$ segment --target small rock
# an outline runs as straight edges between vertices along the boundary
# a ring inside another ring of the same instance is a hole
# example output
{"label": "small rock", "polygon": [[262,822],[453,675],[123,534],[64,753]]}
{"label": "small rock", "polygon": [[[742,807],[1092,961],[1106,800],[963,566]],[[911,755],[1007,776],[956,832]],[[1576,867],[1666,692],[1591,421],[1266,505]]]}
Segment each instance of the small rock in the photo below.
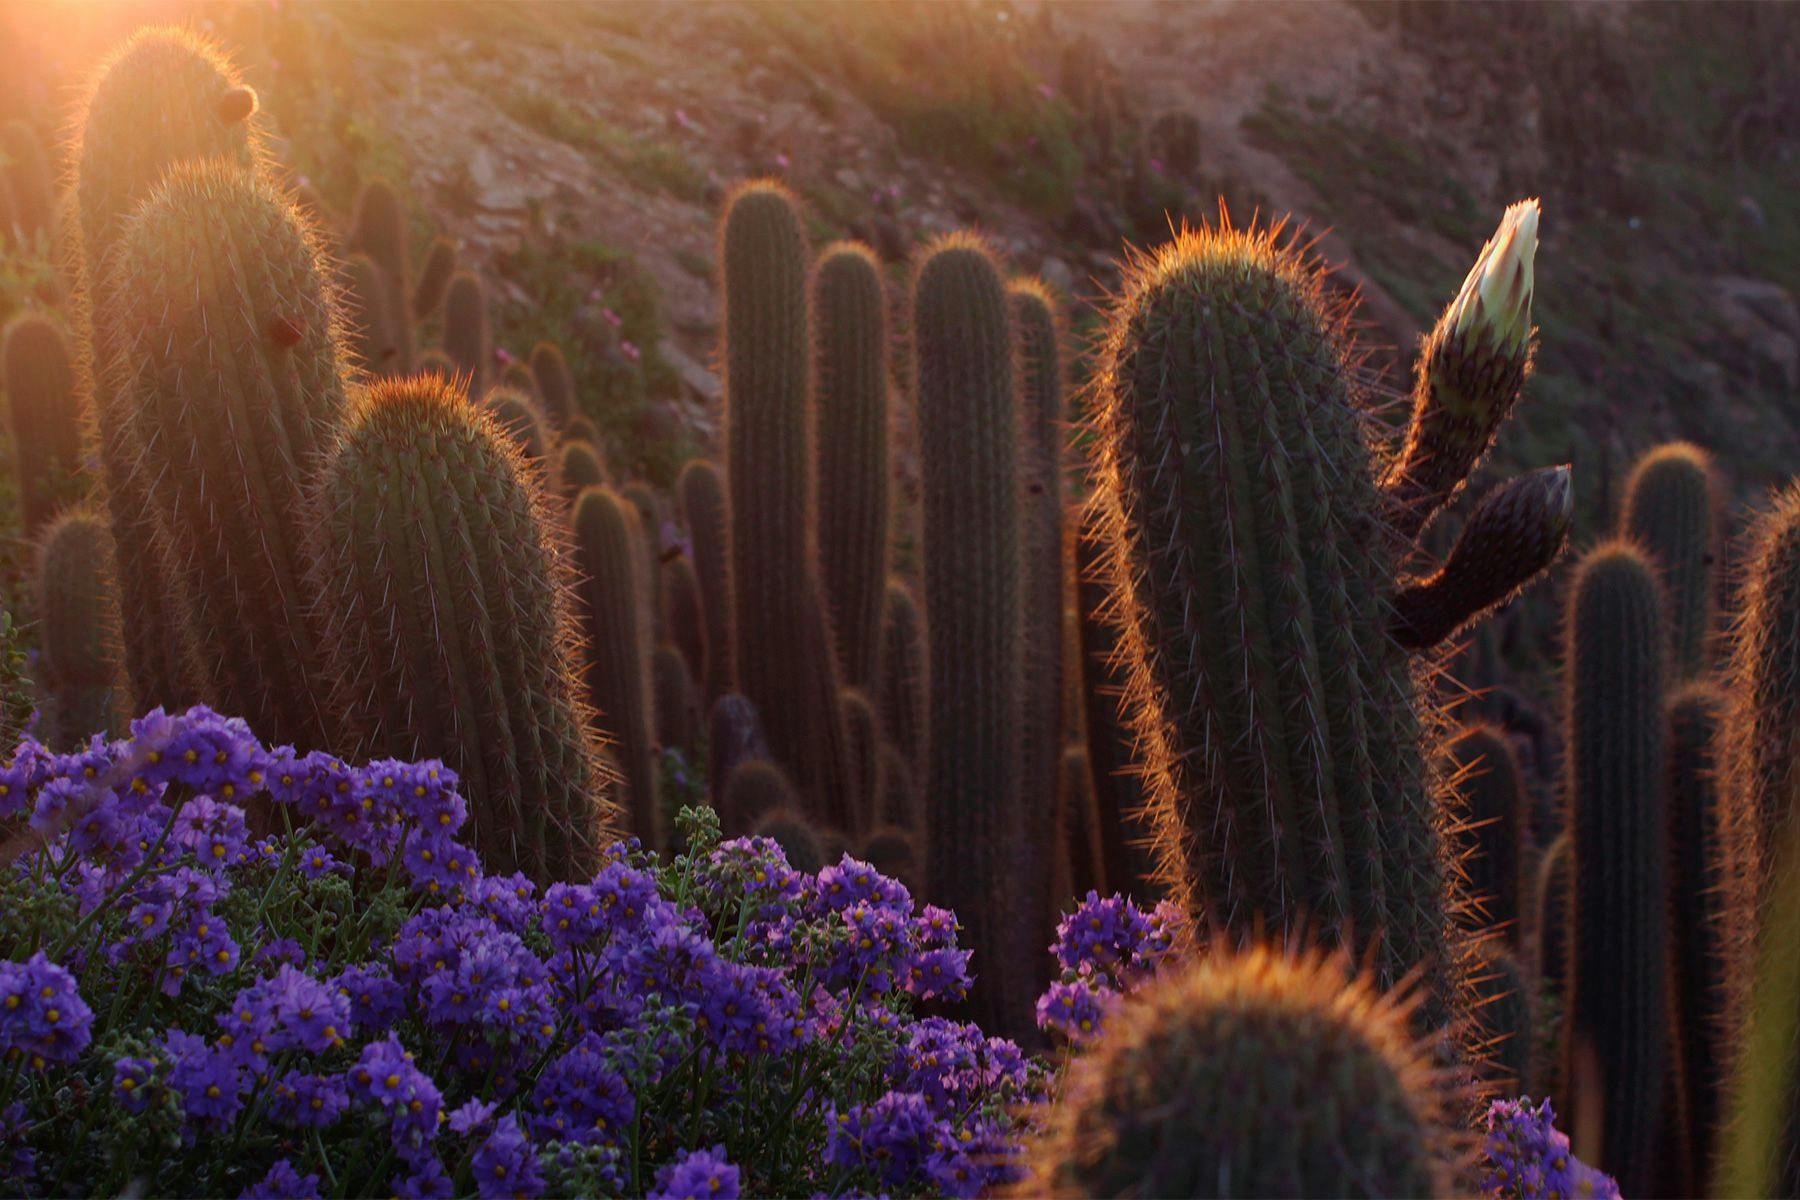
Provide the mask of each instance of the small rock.
{"label": "small rock", "polygon": [[1065,261],[1055,256],[1045,257],[1038,269],[1039,277],[1065,297],[1073,296],[1075,279],[1073,271]]}
{"label": "small rock", "polygon": [[675,340],[665,338],[659,343],[658,353],[674,370],[685,386],[703,403],[716,403],[723,398],[723,387],[718,375],[687,354]]}

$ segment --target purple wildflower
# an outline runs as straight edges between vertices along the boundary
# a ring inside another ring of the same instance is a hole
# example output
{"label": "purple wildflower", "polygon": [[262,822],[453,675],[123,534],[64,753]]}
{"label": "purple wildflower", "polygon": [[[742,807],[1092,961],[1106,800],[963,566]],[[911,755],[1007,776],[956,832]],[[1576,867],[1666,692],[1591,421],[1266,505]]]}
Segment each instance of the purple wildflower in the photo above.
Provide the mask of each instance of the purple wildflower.
{"label": "purple wildflower", "polygon": [[740,1195],[740,1171],[729,1161],[721,1144],[707,1149],[688,1151],[658,1171],[655,1185],[648,1193],[649,1200],[737,1200]]}

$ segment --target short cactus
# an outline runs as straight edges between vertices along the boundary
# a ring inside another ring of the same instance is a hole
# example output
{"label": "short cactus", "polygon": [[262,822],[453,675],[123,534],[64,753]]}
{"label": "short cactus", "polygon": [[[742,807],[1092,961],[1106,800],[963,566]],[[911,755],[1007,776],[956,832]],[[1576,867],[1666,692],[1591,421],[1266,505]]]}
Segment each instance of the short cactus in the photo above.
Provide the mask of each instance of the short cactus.
{"label": "short cactus", "polygon": [[[708,715],[708,793],[714,807],[724,814],[728,782],[740,764],[769,759],[769,749],[755,708],[744,696],[728,692],[713,702]],[[729,832],[743,832],[745,827],[728,827]]]}
{"label": "short cactus", "polygon": [[411,298],[412,313],[415,320],[422,320],[434,314],[444,302],[452,279],[457,270],[457,256],[455,244],[450,239],[440,236],[434,240],[427,253]]}
{"label": "short cactus", "polygon": [[0,387],[4,390],[13,440],[23,527],[26,536],[34,536],[53,516],[69,480],[80,468],[81,452],[80,413],[67,343],[57,325],[42,314],[25,314],[8,323],[0,340]]}
{"label": "short cactus", "polygon": [[796,801],[794,791],[784,771],[776,764],[765,759],[752,759],[740,763],[730,774],[720,801],[721,822],[727,832],[747,832],[757,827],[765,814],[791,809]]}
{"label": "short cactus", "polygon": [[887,826],[872,830],[857,847],[856,856],[883,874],[899,881],[911,890],[921,886],[921,862],[917,837],[905,829]]}
{"label": "short cactus", "polygon": [[1604,1121],[1596,1165],[1617,1177],[1626,1194],[1645,1194],[1652,1183],[1655,1144],[1668,1052],[1668,838],[1663,695],[1668,641],[1655,567],[1627,542],[1598,546],[1583,559],[1573,584],[1566,625],[1566,788],[1574,880],[1568,997],[1571,1045],[1592,1047],[1605,1090],[1599,1101]]}
{"label": "short cactus", "polygon": [[1348,978],[1341,958],[1300,958],[1258,948],[1239,954],[1216,950],[1141,990],[1108,1017],[1103,1036],[1072,1064],[1061,1098],[1029,1152],[1025,1194],[1053,1197],[1132,1196],[1377,1197],[1449,1195],[1447,1099],[1422,1047],[1408,1030],[1409,1000],[1379,993],[1368,978]]}
{"label": "short cactus", "polygon": [[468,380],[467,392],[472,396],[485,396],[491,367],[492,351],[486,293],[479,276],[470,271],[457,271],[450,282],[444,301],[442,350]]}
{"label": "short cactus", "polygon": [[1466,852],[1460,857],[1466,877],[1466,894],[1473,907],[1473,923],[1477,928],[1493,930],[1514,947],[1522,941],[1521,906],[1524,856],[1530,845],[1527,804],[1517,759],[1505,731],[1488,724],[1467,728],[1449,744],[1447,751],[1462,801],[1461,821]]}
{"label": "short cactus", "polygon": [[370,374],[400,374],[399,342],[392,320],[392,304],[387,277],[375,260],[363,253],[356,253],[346,261],[342,269],[344,288],[342,299],[347,310],[345,314],[349,337],[348,355],[354,364]]}
{"label": "short cactus", "polygon": [[879,265],[872,252],[857,243],[844,243],[823,250],[813,270],[811,299],[814,316],[814,386],[817,515],[820,571],[843,679],[847,686],[870,688],[875,676],[889,540],[888,388],[886,299]]}
{"label": "short cactus", "polygon": [[1713,628],[1715,588],[1714,564],[1719,552],[1717,485],[1710,456],[1701,448],[1684,442],[1659,446],[1638,462],[1627,482],[1621,533],[1638,544],[1658,565],[1667,599],[1672,648],[1671,667],[1677,678],[1693,678],[1706,672]]}
{"label": "short cactus", "polygon": [[78,508],[59,517],[46,529],[38,546],[34,578],[34,600],[40,640],[39,676],[45,698],[43,740],[56,749],[73,750],[85,747],[91,734],[117,735],[121,730],[123,676],[117,652],[118,616],[113,586],[111,533],[103,516]]}
{"label": "short cactus", "polygon": [[529,368],[535,380],[543,414],[553,431],[561,436],[579,410],[573,377],[561,349],[554,343],[540,340],[531,350]]}
{"label": "short cactus", "polygon": [[106,304],[132,331],[127,351],[135,365],[121,392],[129,411],[124,431],[139,449],[136,467],[168,544],[173,573],[189,603],[208,697],[219,708],[242,716],[267,737],[305,749],[337,747],[319,619],[307,581],[306,540],[313,523],[308,505],[311,482],[345,411],[347,380],[332,277],[316,243],[285,195],[264,178],[227,163],[201,162],[173,166],[123,229],[110,281],[119,296]]}
{"label": "short cactus", "polygon": [[755,835],[773,839],[781,848],[790,866],[797,871],[810,874],[818,872],[828,864],[826,845],[818,830],[806,816],[794,807],[774,809],[764,814],[756,824]]}
{"label": "short cactus", "polygon": [[494,423],[437,376],[375,382],[358,400],[321,474],[314,588],[329,622],[327,645],[338,676],[337,706],[363,734],[367,752],[410,758],[440,757],[457,772],[470,805],[474,846],[491,872],[525,871],[538,879],[586,878],[598,865],[600,850],[624,825],[581,699],[580,644],[568,598],[570,571],[552,533],[559,525],[515,448]]}
{"label": "short cactus", "polygon": [[571,501],[587,487],[607,485],[608,479],[603,459],[593,443],[585,441],[566,441],[559,452],[557,477],[564,493]]}
{"label": "short cactus", "polygon": [[699,715],[692,676],[682,653],[672,645],[664,644],[656,647],[651,658],[651,674],[655,719],[656,742],[661,746],[691,753],[696,744]]}
{"label": "short cactus", "polygon": [[359,193],[347,248],[365,254],[379,266],[386,286],[382,290],[387,328],[394,340],[392,361],[381,365],[383,373],[402,374],[411,371],[414,358],[413,318],[407,302],[413,291],[410,275],[410,250],[407,217],[402,201],[388,181],[376,179],[364,184]]}
{"label": "short cactus", "polygon": [[598,726],[615,746],[622,767],[633,832],[647,848],[663,844],[654,739],[654,693],[651,675],[652,639],[641,574],[644,569],[639,521],[634,508],[615,492],[598,488],[585,491],[574,505],[573,532],[581,578],[577,593],[588,646],[587,693]]}
{"label": "short cactus", "polygon": [[733,604],[730,558],[730,523],[725,486],[716,465],[696,459],[685,465],[676,483],[693,550],[693,561],[705,615],[707,654],[704,691],[711,702],[735,688],[735,643],[732,632]]}

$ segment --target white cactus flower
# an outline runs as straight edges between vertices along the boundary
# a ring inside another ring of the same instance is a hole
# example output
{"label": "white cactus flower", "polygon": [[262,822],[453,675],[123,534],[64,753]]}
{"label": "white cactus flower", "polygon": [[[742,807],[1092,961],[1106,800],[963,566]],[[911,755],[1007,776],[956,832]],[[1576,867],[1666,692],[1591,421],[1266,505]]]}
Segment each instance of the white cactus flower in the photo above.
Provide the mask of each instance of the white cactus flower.
{"label": "white cactus flower", "polygon": [[1512,204],[1504,214],[1498,229],[1485,245],[1445,316],[1445,322],[1458,338],[1479,338],[1501,353],[1516,354],[1524,352],[1532,331],[1530,313],[1534,282],[1534,264],[1540,208],[1536,198]]}

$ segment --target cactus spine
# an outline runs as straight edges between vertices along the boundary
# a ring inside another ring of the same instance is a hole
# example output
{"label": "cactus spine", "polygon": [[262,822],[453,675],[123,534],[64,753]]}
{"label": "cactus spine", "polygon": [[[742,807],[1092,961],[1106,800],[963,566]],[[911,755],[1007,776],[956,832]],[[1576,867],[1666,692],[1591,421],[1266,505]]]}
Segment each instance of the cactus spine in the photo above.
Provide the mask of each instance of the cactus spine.
{"label": "cactus spine", "polygon": [[1726,738],[1726,764],[1732,801],[1755,826],[1754,843],[1766,853],[1781,843],[1781,830],[1790,823],[1800,780],[1800,485],[1789,485],[1754,525],[1749,535],[1728,683],[1732,704]]}
{"label": "cactus spine", "polygon": [[182,709],[200,697],[183,597],[173,587],[144,481],[133,474],[137,457],[120,394],[130,360],[123,347],[130,327],[103,308],[103,286],[123,223],[171,165],[189,159],[221,160],[256,169],[266,161],[262,129],[253,112],[221,111],[221,102],[243,88],[236,70],[213,45],[182,29],[161,27],[139,30],[101,67],[77,117],[70,236],[77,277],[76,299],[106,487],[107,511],[113,534],[126,664],[136,712],[157,705]]}
{"label": "cactus spine", "polygon": [[714,463],[694,459],[685,465],[676,483],[693,548],[694,566],[705,615],[707,654],[704,692],[711,703],[735,688],[735,644],[732,634],[733,603],[730,555],[730,520],[724,484]]}
{"label": "cactus spine", "polygon": [[1505,732],[1489,724],[1468,728],[1449,745],[1447,753],[1459,784],[1468,853],[1462,857],[1469,896],[1479,914],[1478,927],[1497,930],[1506,941],[1516,946],[1522,939],[1520,907],[1524,850],[1529,846],[1526,805],[1517,759]]}
{"label": "cactus spine", "polygon": [[41,530],[54,514],[65,480],[80,468],[79,414],[67,344],[59,328],[44,315],[26,314],[8,323],[0,344],[0,384],[4,389],[13,439],[24,533],[29,537]]}
{"label": "cactus spine", "polygon": [[422,320],[434,314],[444,302],[452,279],[457,270],[457,257],[454,243],[441,236],[434,240],[428,251],[411,300],[414,320]]}
{"label": "cactus spine", "polygon": [[858,243],[829,246],[819,257],[812,279],[812,302],[815,319],[814,373],[817,468],[816,479],[820,570],[844,684],[865,689],[874,681],[888,553],[889,505],[888,429],[885,297],[879,266],[872,252]]}
{"label": "cactus spine", "polygon": [[529,395],[509,387],[498,387],[488,393],[482,403],[512,439],[528,461],[549,482],[548,471],[555,463],[549,456],[550,438],[545,429],[537,406]]}
{"label": "cactus spine", "polygon": [[914,284],[915,369],[923,483],[924,583],[928,644],[927,895],[962,916],[977,960],[991,964],[971,996],[983,1027],[1014,1035],[1032,1029],[1032,981],[1038,978],[1053,823],[1025,818],[1020,759],[1024,648],[1021,518],[1021,428],[1010,314],[996,264],[984,243],[959,234],[928,248]]}
{"label": "cactus spine", "polygon": [[793,202],[779,185],[764,182],[745,186],[729,202],[722,235],[728,464],[737,669],[740,689],[756,705],[776,759],[789,770],[809,815],[829,826],[847,828],[845,740],[837,698],[839,684],[830,635],[822,609],[812,500],[808,371],[809,327],[806,292],[806,243]]}
{"label": "cactus spine", "polygon": [[469,270],[456,272],[451,281],[444,302],[442,350],[460,372],[468,376],[467,392],[471,396],[479,397],[486,394],[492,354],[486,293],[479,277]]}
{"label": "cactus spine", "polygon": [[171,169],[125,228],[110,284],[119,296],[108,304],[131,328],[128,433],[141,449],[136,473],[146,480],[202,652],[201,667],[210,698],[276,740],[311,750],[335,743],[326,667],[306,577],[309,484],[347,403],[341,338],[328,269],[299,214],[272,184],[233,165],[184,163]]}
{"label": "cactus spine", "polygon": [[1061,1099],[1029,1152],[1028,1194],[1062,1198],[1096,1196],[1432,1196],[1449,1194],[1445,1105],[1436,1076],[1408,1028],[1409,1000],[1379,993],[1367,978],[1348,978],[1341,958],[1294,958],[1260,948],[1236,955],[1217,950],[1143,989],[1109,1016],[1104,1036],[1072,1065]]}
{"label": "cactus spine", "polygon": [[[1568,991],[1571,1047],[1593,1047],[1605,1091],[1599,1102],[1604,1119],[1597,1165],[1618,1177],[1625,1194],[1645,1194],[1651,1178],[1668,1043],[1667,795],[1665,785],[1663,690],[1667,641],[1659,588],[1652,565],[1627,542],[1599,546],[1584,559],[1574,582],[1567,618],[1566,739],[1573,889]],[[1571,1064],[1567,1078],[1580,1078]]]}
{"label": "cactus spine", "polygon": [[115,734],[120,731],[120,688],[122,676],[116,650],[118,615],[110,574],[112,565],[111,535],[105,520],[95,513],[77,509],[58,518],[45,531],[37,552],[34,599],[41,637],[40,678],[46,698],[44,741],[57,749],[72,750],[84,747],[92,733]]}
{"label": "cactus spine", "polygon": [[559,435],[563,434],[579,411],[573,378],[562,351],[556,344],[541,340],[533,346],[529,361],[530,371],[535,380],[544,415],[553,430]]}
{"label": "cactus spine", "polygon": [[551,532],[559,526],[518,453],[493,422],[437,376],[375,382],[359,399],[329,457],[321,480],[314,584],[330,623],[328,644],[339,681],[337,704],[364,732],[370,754],[441,758],[457,772],[470,803],[475,847],[491,872],[523,870],[540,879],[586,877],[597,867],[600,848],[623,824],[580,697],[580,647],[567,599],[569,571]]}
{"label": "cactus spine", "polygon": [[662,845],[655,756],[650,624],[641,577],[643,566],[639,520],[631,504],[607,489],[589,489],[578,498],[574,514],[574,535],[582,580],[577,590],[588,641],[587,686],[599,727],[608,734],[622,765],[633,832],[648,849]]}
{"label": "cactus spine", "polygon": [[1533,1094],[1536,1024],[1535,984],[1512,952],[1493,942],[1482,945],[1470,970],[1470,980],[1475,999],[1471,1007],[1478,1043],[1488,1079],[1504,1095]]}
{"label": "cactus spine", "polygon": [[1712,566],[1718,553],[1717,489],[1710,455],[1689,443],[1671,443],[1657,448],[1638,462],[1627,482],[1622,535],[1636,542],[1659,566],[1668,606],[1672,648],[1671,668],[1677,678],[1693,678],[1706,672],[1713,624],[1715,584]]}

